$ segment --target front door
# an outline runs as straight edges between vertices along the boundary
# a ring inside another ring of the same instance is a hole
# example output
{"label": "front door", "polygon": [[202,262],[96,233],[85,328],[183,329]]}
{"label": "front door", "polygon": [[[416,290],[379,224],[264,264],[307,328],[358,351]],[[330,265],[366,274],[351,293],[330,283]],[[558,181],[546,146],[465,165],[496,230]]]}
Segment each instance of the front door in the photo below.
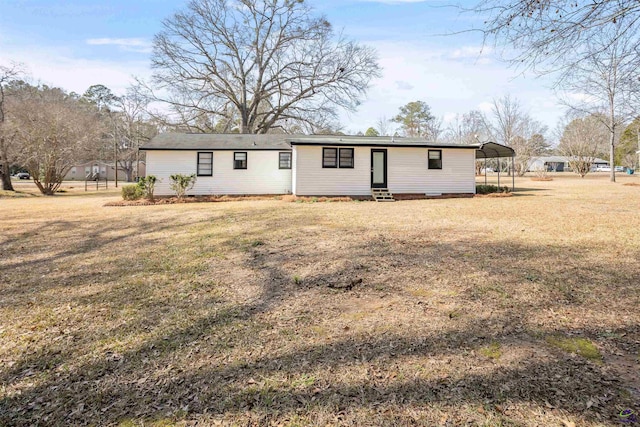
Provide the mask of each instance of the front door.
{"label": "front door", "polygon": [[387,149],[371,149],[371,188],[387,188]]}

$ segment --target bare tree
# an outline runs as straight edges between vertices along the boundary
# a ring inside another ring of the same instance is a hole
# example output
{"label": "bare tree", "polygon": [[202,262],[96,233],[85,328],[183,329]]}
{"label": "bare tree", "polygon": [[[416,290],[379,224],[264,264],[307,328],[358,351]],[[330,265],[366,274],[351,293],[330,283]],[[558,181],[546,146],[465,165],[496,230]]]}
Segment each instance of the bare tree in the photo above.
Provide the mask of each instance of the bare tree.
{"label": "bare tree", "polygon": [[589,173],[594,162],[600,152],[607,146],[608,132],[601,119],[592,115],[582,117],[574,117],[568,116],[569,122],[562,127],[560,141],[558,147],[558,151],[563,155],[569,157],[569,166],[572,171],[583,177]]}
{"label": "bare tree", "polygon": [[490,126],[486,117],[480,110],[473,110],[461,115],[457,114],[449,124],[445,132],[446,138],[450,143],[467,144],[477,143],[479,141],[486,141],[490,139],[491,133]]}
{"label": "bare tree", "polygon": [[542,154],[548,149],[548,145],[545,140],[544,136],[547,132],[547,128],[539,122],[530,117],[529,114],[523,111],[518,100],[507,95],[501,98],[493,100],[492,112],[494,121],[492,125],[493,134],[499,143],[512,147],[516,151],[516,156],[514,160],[515,166],[515,171],[520,177],[526,172],[532,157]]}
{"label": "bare tree", "polygon": [[43,194],[52,195],[57,191],[65,175],[76,162],[86,159],[86,155],[96,136],[100,131],[99,127],[100,123],[94,111],[88,108],[75,97],[71,96],[60,89],[44,86],[36,87],[27,85],[20,95],[20,99],[12,113],[12,124],[21,147],[19,158],[20,163],[25,166],[33,178],[36,185]]}
{"label": "bare tree", "polygon": [[2,182],[2,189],[8,191],[14,191],[11,179],[11,172],[10,167],[17,151],[13,141],[13,132],[10,132],[7,125],[7,116],[9,100],[9,93],[8,86],[23,74],[22,66],[18,64],[11,64],[8,66],[0,66],[0,179]]}
{"label": "bare tree", "polygon": [[390,120],[385,116],[380,116],[376,121],[376,128],[379,133],[380,136],[389,136],[391,132]]}
{"label": "bare tree", "polygon": [[140,88],[134,85],[127,89],[127,93],[123,96],[117,97],[114,102],[115,112],[112,116],[112,127],[118,153],[117,159],[118,165],[125,172],[127,181],[131,182],[134,177],[138,177],[138,168],[140,159],[139,147],[158,133],[158,130],[146,113],[148,104],[147,100],[140,92]]}
{"label": "bare tree", "polygon": [[445,129],[443,126],[443,121],[444,121],[443,117],[436,117],[427,124],[427,131],[426,133],[433,142],[439,142],[445,131]]}
{"label": "bare tree", "polygon": [[513,144],[514,138],[522,134],[524,130],[524,123],[526,119],[526,115],[523,111],[518,100],[508,95],[506,95],[501,98],[494,98],[492,104],[492,114],[493,118],[492,133],[499,143],[509,146]]}
{"label": "bare tree", "polygon": [[563,88],[576,95],[565,102],[572,109],[582,114],[591,114],[599,119],[609,132],[610,181],[615,183],[615,149],[618,138],[626,122],[630,121],[638,111],[638,95],[639,97],[637,62],[639,54],[637,43],[637,30],[630,28],[626,18],[618,18],[618,23],[605,29],[601,32],[585,42],[585,51],[590,54],[582,61],[574,65],[563,74],[560,83]]}
{"label": "bare tree", "polygon": [[[480,0],[473,8],[464,10],[482,16],[483,27],[478,29],[484,34],[485,43],[508,47],[504,52],[506,59],[519,66],[545,72],[568,69],[590,57],[591,53],[583,49],[593,37],[599,37],[602,32],[609,32],[615,27],[619,33],[634,32],[640,18],[640,4],[635,0],[594,0],[589,2],[568,0],[539,0],[535,1],[523,0],[510,1],[500,0]],[[637,49],[640,42],[635,36],[631,44]],[[640,60],[637,56],[632,59],[638,64]]]}
{"label": "bare tree", "polygon": [[[114,162],[126,175],[126,181],[132,181],[137,175],[140,158],[139,147],[158,133],[158,127],[148,112],[149,99],[140,85],[133,85],[128,88],[125,95],[117,96],[107,87],[103,85],[92,85],[84,94],[82,100],[96,108],[102,124],[103,134],[96,154],[102,161],[115,156]],[[189,131],[192,129],[179,129]]]}
{"label": "bare tree", "polygon": [[336,35],[325,18],[316,16],[304,1],[277,0],[266,1],[248,0],[191,0],[185,10],[163,21],[163,30],[155,36],[152,60],[154,92],[155,98],[169,103],[176,115],[184,122],[190,122],[203,114],[213,116],[220,120],[238,120],[240,133],[267,133],[271,128],[290,126],[297,122],[313,126],[329,117],[336,118],[336,108],[354,110],[361,101],[372,79],[380,74],[376,55],[373,50]]}

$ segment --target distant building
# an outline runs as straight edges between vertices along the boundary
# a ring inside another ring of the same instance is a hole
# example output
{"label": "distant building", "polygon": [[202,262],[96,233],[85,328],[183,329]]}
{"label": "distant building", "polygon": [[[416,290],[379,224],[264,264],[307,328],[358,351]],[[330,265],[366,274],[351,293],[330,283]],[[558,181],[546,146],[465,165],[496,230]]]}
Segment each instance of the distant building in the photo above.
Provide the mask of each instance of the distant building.
{"label": "distant building", "polygon": [[[569,163],[572,158],[565,156],[546,156],[544,157],[533,157],[530,161],[527,171],[546,170],[550,172],[562,172],[571,170]],[[599,166],[608,166],[609,162],[603,159],[595,158],[592,165],[593,169]]]}
{"label": "distant building", "polygon": [[[115,181],[115,170],[113,162],[109,163],[97,160],[95,161],[90,161],[74,165],[65,176],[64,180],[84,181],[88,176],[97,174],[99,179],[102,180],[106,179],[110,181]],[[118,181],[126,181],[126,171],[119,167],[118,170]],[[146,165],[144,161],[140,161],[139,166],[139,176],[145,176],[146,170]],[[135,177],[135,169],[133,174]]]}

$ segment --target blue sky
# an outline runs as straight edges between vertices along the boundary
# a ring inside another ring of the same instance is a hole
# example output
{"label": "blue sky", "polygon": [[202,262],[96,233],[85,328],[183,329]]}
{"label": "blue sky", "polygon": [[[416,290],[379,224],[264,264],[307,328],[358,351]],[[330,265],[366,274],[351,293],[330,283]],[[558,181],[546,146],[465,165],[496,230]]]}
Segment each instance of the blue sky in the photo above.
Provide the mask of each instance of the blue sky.
{"label": "blue sky", "polygon": [[[526,110],[534,117],[552,128],[562,112],[546,80],[519,73],[499,61],[494,51],[489,47],[481,51],[482,45],[479,33],[444,36],[480,24],[475,16],[465,15],[437,0],[422,1],[418,0],[307,0],[337,28],[350,38],[377,48],[384,76],[374,82],[366,100],[356,113],[343,114],[342,121],[346,130],[354,132],[365,130],[383,116],[392,117],[401,105],[413,100],[421,100],[428,103],[436,115],[448,121],[457,113],[464,113],[472,109],[488,110],[491,99],[509,93],[519,99]],[[186,1],[166,0],[0,0],[2,4],[0,19],[0,62],[17,61],[25,64],[32,79],[81,93],[92,84],[104,84],[120,94],[132,80],[132,75],[145,77],[150,74],[149,59],[152,37],[161,29],[161,21],[185,5]]]}

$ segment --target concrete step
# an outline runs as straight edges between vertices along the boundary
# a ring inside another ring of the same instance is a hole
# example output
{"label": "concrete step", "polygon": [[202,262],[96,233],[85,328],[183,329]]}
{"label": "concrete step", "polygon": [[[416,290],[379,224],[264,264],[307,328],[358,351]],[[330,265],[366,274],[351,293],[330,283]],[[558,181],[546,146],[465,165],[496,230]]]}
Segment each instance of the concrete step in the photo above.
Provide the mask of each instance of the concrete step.
{"label": "concrete step", "polygon": [[389,188],[373,188],[372,187],[371,192],[373,199],[377,202],[391,202],[395,201],[392,194],[388,189]]}

